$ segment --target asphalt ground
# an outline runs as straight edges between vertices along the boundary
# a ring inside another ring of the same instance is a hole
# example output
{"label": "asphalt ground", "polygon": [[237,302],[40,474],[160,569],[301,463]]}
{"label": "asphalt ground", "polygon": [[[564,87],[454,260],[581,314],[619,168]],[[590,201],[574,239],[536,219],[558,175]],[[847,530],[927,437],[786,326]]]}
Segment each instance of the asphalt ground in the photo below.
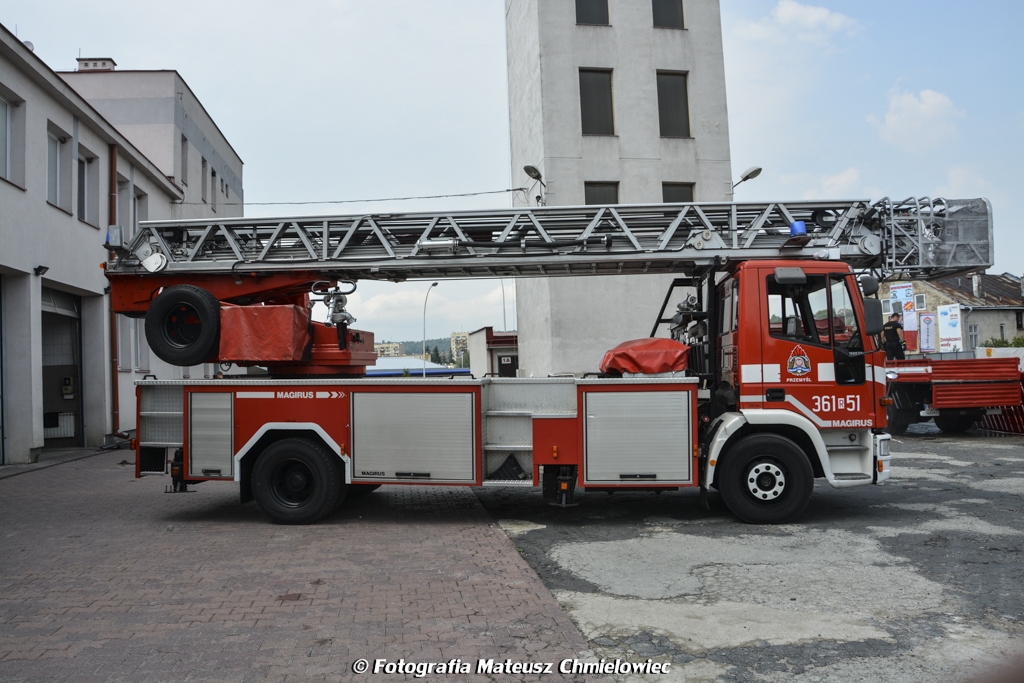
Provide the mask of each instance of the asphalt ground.
{"label": "asphalt ground", "polygon": [[[574,509],[548,507],[534,493],[512,490],[480,490],[478,496],[580,629],[598,657],[633,659],[644,656],[674,662],[671,675],[645,678],[663,681],[817,681],[923,682],[968,680],[1022,653],[1024,643],[1024,437],[993,436],[975,431],[953,437],[942,436],[931,424],[917,425],[893,442],[892,479],[884,485],[842,490],[818,482],[806,512],[795,523],[778,526],[746,525],[734,518],[712,491],[709,512],[700,506],[695,492],[584,495]],[[1014,679],[1024,681],[1024,661]]]}

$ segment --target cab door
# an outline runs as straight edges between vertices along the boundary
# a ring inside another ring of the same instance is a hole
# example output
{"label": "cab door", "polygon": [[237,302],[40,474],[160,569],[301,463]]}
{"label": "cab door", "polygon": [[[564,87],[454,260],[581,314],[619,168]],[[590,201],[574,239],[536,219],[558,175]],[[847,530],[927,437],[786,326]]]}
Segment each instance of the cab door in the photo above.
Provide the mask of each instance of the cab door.
{"label": "cab door", "polygon": [[857,314],[849,288],[851,278],[846,274],[807,274],[801,283],[797,278],[779,276],[780,271],[799,271],[799,269],[777,269],[776,273],[767,273],[765,281],[766,309],[762,326],[769,331],[763,338],[762,372],[764,392],[764,408],[780,408],[794,411],[808,418],[819,428],[870,426],[873,387],[866,380],[864,346]]}

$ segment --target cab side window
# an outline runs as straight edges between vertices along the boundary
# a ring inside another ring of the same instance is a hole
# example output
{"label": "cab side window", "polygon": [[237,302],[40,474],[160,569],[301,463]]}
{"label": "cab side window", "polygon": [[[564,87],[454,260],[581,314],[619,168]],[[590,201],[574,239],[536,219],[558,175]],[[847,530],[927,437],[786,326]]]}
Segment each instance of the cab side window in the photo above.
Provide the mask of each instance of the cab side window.
{"label": "cab side window", "polygon": [[828,320],[828,284],[826,276],[816,275],[808,275],[806,284],[796,285],[785,285],[777,283],[774,275],[768,275],[766,283],[769,318],[769,334],[774,337],[790,339],[802,343],[820,344],[826,346],[830,344]]}

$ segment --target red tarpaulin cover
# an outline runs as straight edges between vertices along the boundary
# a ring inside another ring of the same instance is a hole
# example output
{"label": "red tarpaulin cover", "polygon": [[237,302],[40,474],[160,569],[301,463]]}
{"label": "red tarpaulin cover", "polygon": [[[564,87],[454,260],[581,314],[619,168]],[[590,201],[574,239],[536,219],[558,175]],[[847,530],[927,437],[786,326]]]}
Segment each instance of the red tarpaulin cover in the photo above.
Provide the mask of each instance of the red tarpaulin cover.
{"label": "red tarpaulin cover", "polygon": [[601,372],[617,371],[621,373],[631,373],[652,374],[687,370],[689,346],[669,339],[661,338],[646,338],[624,342],[606,353],[600,366]]}
{"label": "red tarpaulin cover", "polygon": [[225,362],[240,362],[297,361],[302,359],[303,353],[310,339],[308,311],[303,307],[294,305],[238,306],[222,304],[219,360]]}

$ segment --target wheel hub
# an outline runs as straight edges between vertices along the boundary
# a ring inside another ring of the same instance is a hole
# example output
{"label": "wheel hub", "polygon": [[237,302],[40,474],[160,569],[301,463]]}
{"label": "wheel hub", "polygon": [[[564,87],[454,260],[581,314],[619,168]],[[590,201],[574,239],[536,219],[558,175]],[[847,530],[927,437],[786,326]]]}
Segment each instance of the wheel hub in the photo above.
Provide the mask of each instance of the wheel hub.
{"label": "wheel hub", "polygon": [[306,487],[308,482],[305,474],[301,471],[293,468],[288,474],[286,482],[286,486],[289,493],[294,495],[303,491]]}
{"label": "wheel hub", "polygon": [[771,463],[754,463],[747,472],[746,482],[750,493],[757,499],[763,501],[770,501],[778,498],[785,489],[785,475],[779,467]]}

